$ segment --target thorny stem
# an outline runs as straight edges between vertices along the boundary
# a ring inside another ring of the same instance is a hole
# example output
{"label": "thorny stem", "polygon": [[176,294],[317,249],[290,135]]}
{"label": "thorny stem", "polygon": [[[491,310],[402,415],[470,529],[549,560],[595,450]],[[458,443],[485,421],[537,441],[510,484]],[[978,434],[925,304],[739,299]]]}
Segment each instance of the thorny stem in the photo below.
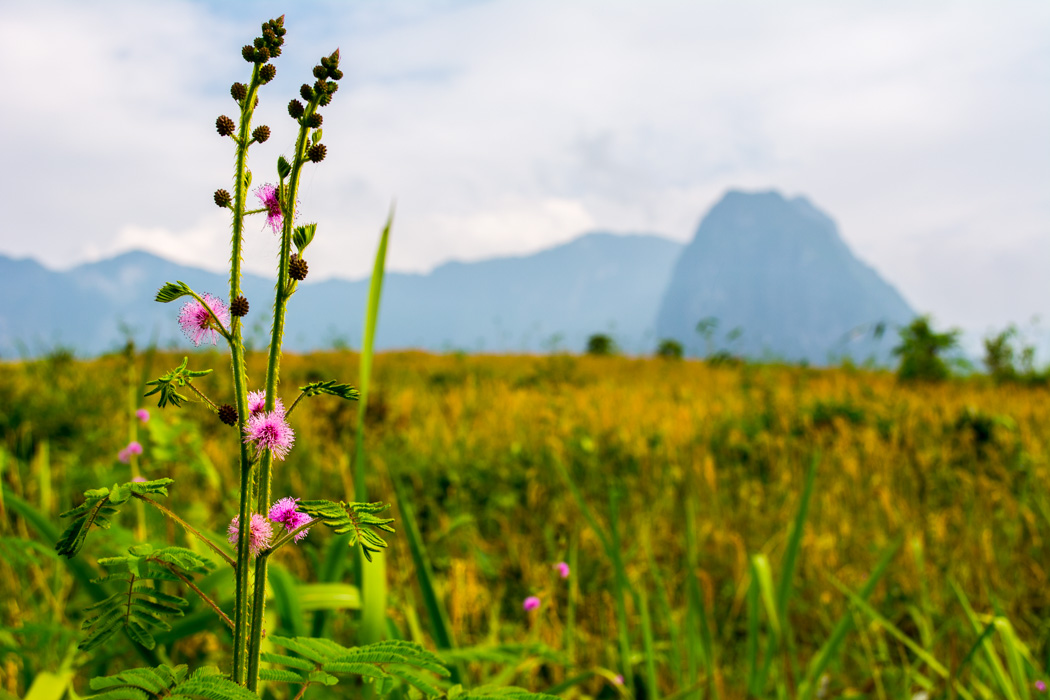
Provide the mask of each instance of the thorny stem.
{"label": "thorny stem", "polygon": [[133,493],[134,497],[143,501],[151,505],[159,510],[173,520],[178,523],[194,535],[223,559],[233,568],[237,569],[237,563],[223,551],[196,529],[185,521],[172,511],[160,503],[141,494]]}
{"label": "thorny stem", "polygon": [[234,625],[232,620],[223,612],[219,606],[187,577],[182,574],[177,568],[169,564],[164,564],[168,569],[194,591],[203,602],[213,609],[220,618],[232,629]]}
{"label": "thorny stem", "polygon": [[195,393],[205,402],[211,406],[216,412],[220,408],[211,400],[191,383],[186,385]]}
{"label": "thorny stem", "polygon": [[285,412],[285,418],[289,417],[296,407],[306,395],[306,392],[301,392],[295,400],[289,409]]}

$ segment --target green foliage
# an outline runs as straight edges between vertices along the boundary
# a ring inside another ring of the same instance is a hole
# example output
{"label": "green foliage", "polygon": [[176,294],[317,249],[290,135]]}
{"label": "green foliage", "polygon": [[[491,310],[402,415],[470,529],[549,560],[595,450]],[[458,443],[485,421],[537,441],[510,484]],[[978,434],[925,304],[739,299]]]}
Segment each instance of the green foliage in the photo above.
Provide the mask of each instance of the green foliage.
{"label": "green foliage", "polygon": [[349,384],[338,384],[333,380],[312,382],[300,388],[303,394],[308,397],[324,394],[336,396],[349,400],[358,400],[360,397],[360,391]]}
{"label": "green foliage", "polygon": [[132,496],[159,495],[168,496],[167,486],[175,481],[171,479],[164,478],[155,480],[142,482],[129,482],[122,485],[114,485],[111,489],[103,487],[84,492],[85,502],[59,516],[74,518],[58,540],[55,547],[59,554],[72,559],[82,548],[92,525],[105,529],[110,527],[110,520]]}
{"label": "green foliage", "polygon": [[684,352],[682,345],[678,341],[671,339],[665,339],[660,342],[656,352],[656,356],[667,359],[682,359]]}
{"label": "green foliage", "polygon": [[231,681],[214,668],[206,667],[198,669],[188,677],[187,665],[175,666],[160,665],[154,668],[142,668],[126,670],[114,675],[93,678],[90,683],[91,690],[100,692],[90,696],[93,700],[176,700],[257,700],[257,695]]}
{"label": "green foliage", "polygon": [[394,528],[390,526],[392,518],[379,518],[375,514],[388,508],[388,504],[378,503],[336,502],[325,500],[299,501],[298,510],[316,518],[322,518],[324,524],[332,528],[338,534],[348,534],[350,548],[360,543],[365,558],[371,561],[371,554],[386,548],[387,544],[378,533],[379,530],[394,533]]}
{"label": "green foliage", "polygon": [[187,369],[188,357],[184,357],[183,362],[177,367],[171,370],[158,379],[148,382],[146,386],[155,386],[152,390],[143,395],[149,396],[160,392],[158,407],[163,408],[169,403],[178,408],[186,400],[186,396],[178,393],[177,389],[187,386],[196,378],[210,374],[213,370],[207,370],[195,371]]}
{"label": "green foliage", "polygon": [[166,303],[170,302],[185,296],[192,296],[192,290],[184,283],[179,281],[175,283],[165,283],[158,291],[155,298],[155,302]]}
{"label": "green foliage", "polygon": [[293,232],[292,241],[301,255],[313,239],[315,235],[317,224],[309,224],[302,226],[297,226]]}
{"label": "green foliage", "polygon": [[287,668],[260,670],[260,679],[280,682],[333,685],[338,681],[336,674],[349,674],[356,675],[375,685],[380,694],[385,694],[401,683],[412,686],[428,697],[435,697],[442,694],[437,685],[439,681],[420,672],[427,672],[443,678],[450,675],[440,658],[427,651],[419,644],[398,640],[383,641],[360,647],[344,647],[328,639],[308,637],[290,638],[271,635],[268,640],[275,646],[289,650],[299,656],[276,653],[262,653],[261,660]]}
{"label": "green foliage", "polygon": [[1018,335],[1017,327],[1011,326],[994,336],[986,337],[983,342],[985,350],[983,361],[989,374],[996,383],[1019,382],[1031,384],[1046,384],[1050,378],[1050,372],[1040,372],[1034,368],[1035,347],[1031,345],[1023,345],[1018,352],[1012,343]]}
{"label": "green foliage", "polygon": [[940,381],[948,378],[950,374],[949,367],[941,355],[957,346],[959,331],[953,330],[943,333],[937,333],[931,328],[929,316],[919,316],[900,331],[900,344],[893,349],[893,354],[899,356],[901,361],[897,371],[897,377],[903,381]]}
{"label": "green foliage", "polygon": [[165,619],[182,616],[188,604],[186,600],[159,590],[155,581],[183,581],[195,574],[207,574],[214,568],[214,564],[189,550],[177,547],[171,547],[155,550],[148,543],[131,547],[127,556],[101,558],[98,563],[109,572],[95,583],[120,582],[119,592],[85,609],[91,615],[82,623],[87,635],[78,646],[82,651],[88,651],[101,645],[120,629],[124,629],[135,642],[149,649],[155,648],[156,643],[149,628],[172,629]]}
{"label": "green foliage", "polygon": [[588,355],[601,356],[608,356],[618,354],[618,348],[614,340],[608,334],[592,334],[588,339],[586,351]]}

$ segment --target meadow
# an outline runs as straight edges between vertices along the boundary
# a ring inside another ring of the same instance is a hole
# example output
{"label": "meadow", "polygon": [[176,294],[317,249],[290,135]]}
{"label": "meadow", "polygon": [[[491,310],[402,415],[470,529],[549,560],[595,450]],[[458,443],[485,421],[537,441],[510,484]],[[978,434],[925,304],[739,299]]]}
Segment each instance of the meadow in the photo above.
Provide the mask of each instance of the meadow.
{"label": "meadow", "polygon": [[[376,355],[365,425],[368,500],[390,501],[397,534],[386,536],[387,634],[437,649],[463,684],[506,683],[569,697],[707,698],[798,697],[1033,697],[1050,660],[1047,568],[1049,545],[1048,389],[974,378],[904,385],[886,371],[574,355],[500,356],[399,352]],[[0,525],[0,698],[23,697],[38,677],[74,679],[112,672],[135,662],[221,664],[231,638],[211,611],[196,603],[147,654],[123,637],[89,653],[76,651],[84,609],[97,594],[98,559],[126,552],[137,532],[201,551],[201,545],[152,510],[126,509],[107,537],[89,540],[82,556],[67,562],[53,552],[62,512],[82,501],[84,490],[131,480],[130,466],[116,458],[131,436],[144,446],[134,466],[146,478],[174,478],[168,505],[221,544],[238,504],[237,452],[233,432],[199,402],[162,410],[142,395],[145,381],[180,363],[183,354],[141,352],[81,361],[59,352],[45,359],[0,365],[0,463],[3,484]],[[360,601],[352,563],[330,532],[318,530],[274,561],[267,635],[328,634],[343,645],[355,642]],[[323,396],[298,407],[296,447],[273,473],[274,498],[312,493],[352,501],[355,405]],[[280,395],[290,403],[300,385],[332,377],[354,383],[358,356],[335,351],[284,357]],[[190,365],[217,369],[196,383],[217,399],[233,395],[227,360],[220,354],[196,353]],[[214,573],[200,585],[217,591],[233,577]],[[261,375],[266,357],[249,354],[249,375]],[[272,697],[294,697],[286,686],[271,685]],[[134,411],[148,408],[150,421],[139,425]],[[541,600],[536,611],[522,608],[530,595]]]}

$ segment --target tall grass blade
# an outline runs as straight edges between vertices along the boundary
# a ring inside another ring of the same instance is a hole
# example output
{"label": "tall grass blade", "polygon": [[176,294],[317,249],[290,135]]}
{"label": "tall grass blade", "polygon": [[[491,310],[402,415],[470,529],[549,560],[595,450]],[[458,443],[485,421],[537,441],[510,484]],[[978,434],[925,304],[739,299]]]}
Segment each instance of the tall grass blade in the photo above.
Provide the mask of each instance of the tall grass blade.
{"label": "tall grass blade", "polygon": [[630,640],[626,603],[626,594],[630,589],[622,558],[618,524],[619,518],[619,491],[615,485],[609,488],[610,512],[609,520],[610,526],[610,534],[606,541],[610,544],[607,554],[614,568],[614,599],[616,606],[616,612],[620,653],[620,670],[623,675],[627,689],[634,689],[634,675],[631,661]]}
{"label": "tall grass blade", "polygon": [[[1009,700],[1019,700],[1019,695],[1007,673],[990,637],[985,637],[981,644],[990,669],[991,673],[1001,695]],[[975,631],[980,631],[982,627],[966,596],[953,579],[949,582]],[[992,624],[996,621],[993,617]]]}
{"label": "tall grass blade", "polygon": [[646,686],[648,697],[654,700],[658,700],[659,696],[656,665],[656,657],[648,598],[643,586],[638,588],[639,607],[641,615],[641,621],[646,671]]}

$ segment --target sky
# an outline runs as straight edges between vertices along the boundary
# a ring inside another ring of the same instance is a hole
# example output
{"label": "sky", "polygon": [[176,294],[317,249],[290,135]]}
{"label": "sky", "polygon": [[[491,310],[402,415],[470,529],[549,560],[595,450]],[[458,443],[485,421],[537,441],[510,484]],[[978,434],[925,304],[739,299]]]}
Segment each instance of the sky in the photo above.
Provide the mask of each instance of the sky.
{"label": "sky", "polygon": [[[0,201],[7,216],[0,230],[0,255],[31,257],[57,270],[138,248],[213,271],[228,269],[229,218],[211,202],[214,189],[232,186],[233,143],[214,132],[217,115],[237,116],[228,86],[251,75],[239,48],[258,34],[261,21],[285,13],[288,32],[276,79],[263,88],[254,124],[269,124],[272,138],[250,152],[255,185],[273,181],[277,156],[292,152],[296,130],[284,107],[321,56],[340,48],[345,75],[331,105],[323,111],[327,159],[305,171],[300,194],[302,220],[320,223],[309,258],[311,278],[367,276],[387,212],[396,203],[388,269],[423,273],[444,262],[533,253],[593,230],[655,233],[686,243],[706,211],[729,189],[778,190],[786,196],[804,195],[835,220],[846,243],[937,325],[984,333],[1014,324],[1050,335],[1050,22],[1050,4],[1044,0],[896,1],[561,0],[209,2],[186,0],[9,0],[0,5],[0,152],[6,165],[0,179]],[[244,260],[247,270],[271,275],[277,243],[260,220],[250,219]]]}

